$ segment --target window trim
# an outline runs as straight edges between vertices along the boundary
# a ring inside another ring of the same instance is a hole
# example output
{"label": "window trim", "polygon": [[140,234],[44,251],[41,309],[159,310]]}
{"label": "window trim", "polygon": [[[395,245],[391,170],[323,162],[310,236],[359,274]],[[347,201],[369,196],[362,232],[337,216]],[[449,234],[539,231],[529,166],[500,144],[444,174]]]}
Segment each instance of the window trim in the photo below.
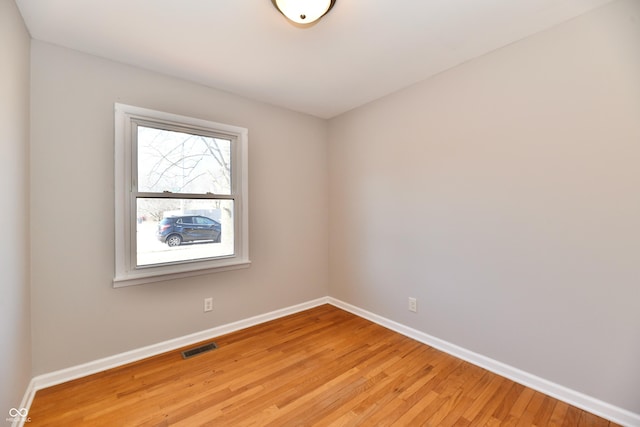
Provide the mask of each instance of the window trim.
{"label": "window trim", "polygon": [[[115,103],[114,107],[115,117],[114,153],[115,195],[115,273],[113,281],[114,288],[194,276],[249,267],[251,262],[249,258],[248,217],[248,130],[245,128],[128,105]],[[233,137],[231,175],[234,197],[234,255],[220,258],[150,266],[138,268],[132,260],[132,251],[135,247],[135,214],[131,198],[133,162],[137,160],[133,148],[132,122],[140,120],[164,125],[168,128],[177,127],[208,133],[227,134]]]}

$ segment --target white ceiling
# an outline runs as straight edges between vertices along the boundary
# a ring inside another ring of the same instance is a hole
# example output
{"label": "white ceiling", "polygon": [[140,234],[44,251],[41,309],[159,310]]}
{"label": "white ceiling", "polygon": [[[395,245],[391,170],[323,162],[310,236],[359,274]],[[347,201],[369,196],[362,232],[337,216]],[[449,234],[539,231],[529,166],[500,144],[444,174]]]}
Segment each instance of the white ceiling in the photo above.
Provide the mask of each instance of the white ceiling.
{"label": "white ceiling", "polygon": [[329,118],[427,78],[439,72],[572,18],[612,0],[338,0],[333,10],[314,26],[302,29],[291,24],[272,6],[271,0],[15,0],[33,38],[118,61],[165,73],[261,101],[324,118]]}

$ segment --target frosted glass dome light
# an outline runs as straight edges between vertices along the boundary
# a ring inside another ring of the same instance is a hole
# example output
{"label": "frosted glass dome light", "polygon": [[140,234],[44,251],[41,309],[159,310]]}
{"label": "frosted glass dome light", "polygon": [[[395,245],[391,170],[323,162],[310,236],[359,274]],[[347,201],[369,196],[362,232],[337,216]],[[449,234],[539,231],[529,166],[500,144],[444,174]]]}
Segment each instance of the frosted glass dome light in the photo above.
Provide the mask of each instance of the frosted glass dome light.
{"label": "frosted glass dome light", "polygon": [[290,20],[298,24],[309,24],[315,22],[323,16],[333,7],[335,0],[272,0],[272,2],[281,13]]}

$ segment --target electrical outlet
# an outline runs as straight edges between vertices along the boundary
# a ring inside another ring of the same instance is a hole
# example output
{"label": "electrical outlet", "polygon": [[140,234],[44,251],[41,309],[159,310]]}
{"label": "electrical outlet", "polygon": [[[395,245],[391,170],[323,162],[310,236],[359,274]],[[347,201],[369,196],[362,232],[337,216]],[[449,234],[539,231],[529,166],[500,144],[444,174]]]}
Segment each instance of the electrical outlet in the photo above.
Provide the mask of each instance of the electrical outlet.
{"label": "electrical outlet", "polygon": [[213,310],[213,298],[211,297],[204,299],[204,312],[209,312]]}
{"label": "electrical outlet", "polygon": [[417,302],[416,298],[410,297],[408,299],[408,310],[412,312],[417,312]]}

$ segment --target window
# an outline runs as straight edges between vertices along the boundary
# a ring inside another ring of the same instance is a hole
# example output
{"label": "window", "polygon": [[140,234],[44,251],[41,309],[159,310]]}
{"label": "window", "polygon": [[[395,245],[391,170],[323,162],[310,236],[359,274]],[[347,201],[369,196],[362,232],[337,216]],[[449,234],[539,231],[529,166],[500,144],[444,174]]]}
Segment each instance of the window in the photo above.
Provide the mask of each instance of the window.
{"label": "window", "polygon": [[120,104],[115,104],[115,192],[116,260],[114,286],[119,287],[244,267],[248,266],[247,143],[248,131],[242,128]]}

